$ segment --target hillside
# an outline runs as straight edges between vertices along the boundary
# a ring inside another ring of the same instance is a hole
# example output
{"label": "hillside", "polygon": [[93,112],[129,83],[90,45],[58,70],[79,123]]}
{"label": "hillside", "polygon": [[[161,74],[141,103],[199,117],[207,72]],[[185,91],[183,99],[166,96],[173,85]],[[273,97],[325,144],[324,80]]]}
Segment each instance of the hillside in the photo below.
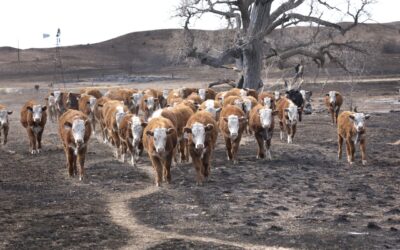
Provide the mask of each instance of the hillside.
{"label": "hillside", "polygon": [[[80,80],[84,78],[100,78],[109,75],[122,74],[151,75],[166,75],[186,73],[207,77],[211,71],[218,75],[224,71],[211,69],[192,62],[178,63],[179,49],[181,43],[182,30],[157,30],[131,33],[100,43],[65,47],[61,48],[62,61],[66,80],[71,81]],[[385,24],[361,24],[347,35],[346,39],[357,40],[368,44],[370,48],[374,48],[371,58],[366,64],[368,74],[375,75],[391,75],[400,74],[400,22]],[[17,49],[9,47],[0,47],[0,81],[19,80],[31,80],[52,81],[54,72],[54,58],[55,48],[41,49],[28,49],[20,51],[20,63],[17,59]],[[227,31],[194,31],[198,40],[200,47],[206,48],[215,47],[219,50],[224,48],[225,42],[231,39]],[[277,31],[272,35],[272,39],[284,39],[287,31],[291,35],[295,35],[299,41],[306,39],[306,35],[310,33],[310,27],[297,27],[288,29],[282,32]],[[228,76],[232,76],[232,72],[224,72]]]}

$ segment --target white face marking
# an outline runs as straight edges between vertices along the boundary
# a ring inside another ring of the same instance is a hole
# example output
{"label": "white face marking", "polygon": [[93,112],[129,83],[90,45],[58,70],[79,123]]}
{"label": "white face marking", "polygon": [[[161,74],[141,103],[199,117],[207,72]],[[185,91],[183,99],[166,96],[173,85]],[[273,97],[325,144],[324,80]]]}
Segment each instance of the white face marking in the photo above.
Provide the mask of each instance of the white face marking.
{"label": "white face marking", "polygon": [[184,88],[179,88],[178,90],[179,96],[183,98],[184,96]]}
{"label": "white face marking", "polygon": [[230,134],[231,138],[235,140],[238,135],[239,127],[239,119],[237,115],[229,115],[228,118],[228,127]]}
{"label": "white face marking", "polygon": [[7,124],[8,124],[8,110],[0,110],[0,127],[2,127]]}
{"label": "white face marking", "polygon": [[295,104],[291,103],[289,106],[288,110],[288,114],[289,120],[291,124],[296,124],[298,119],[298,108]]}
{"label": "white face marking", "polygon": [[61,92],[62,91],[55,91],[53,92],[54,94],[55,100],[58,102],[60,98]]}
{"label": "white face marking", "polygon": [[32,107],[33,113],[32,111],[33,115],[32,113],[33,121],[36,122],[40,122],[42,117],[42,106],[40,105],[35,105]]}
{"label": "white face marking", "polygon": [[240,99],[236,99],[236,101],[235,99],[233,104],[240,108],[241,109],[243,109],[243,103]]}
{"label": "white face marking", "polygon": [[329,102],[331,103],[335,103],[336,101],[336,92],[334,91],[329,91]]}
{"label": "white face marking", "polygon": [[306,101],[306,91],[304,90],[300,90],[300,94],[301,94],[304,101]]}
{"label": "white face marking", "polygon": [[272,109],[268,108],[263,108],[259,110],[260,120],[261,124],[263,128],[269,128],[271,126],[272,116]]}
{"label": "white face marking", "polygon": [[244,102],[244,108],[246,113],[249,113],[250,112],[252,108],[252,104],[251,100],[247,99],[245,99]]}
{"label": "white face marking", "polygon": [[55,106],[56,102],[56,100],[55,96],[50,95],[48,98],[48,105],[51,106]]}
{"label": "white face marking", "polygon": [[264,97],[263,102],[265,107],[267,108],[271,108],[271,104],[272,106],[271,102],[271,98],[269,97]]}
{"label": "white face marking", "polygon": [[205,101],[205,111],[206,111],[212,114],[213,118],[216,119],[217,112],[217,108],[216,110],[214,103],[214,100],[210,100],[212,99]]}
{"label": "white face marking", "polygon": [[153,133],[155,134],[153,135],[154,141],[154,145],[157,153],[161,153],[165,151],[165,149],[167,138],[167,129],[165,128],[155,128]]}
{"label": "white face marking", "polygon": [[142,123],[139,117],[135,116],[134,115],[131,119],[132,124],[131,125],[132,134],[133,138],[133,143],[134,145],[138,145],[142,137],[143,131]]}
{"label": "white face marking", "polygon": [[240,96],[247,96],[247,91],[243,89],[240,89]]}
{"label": "white face marking", "polygon": [[163,89],[162,94],[165,99],[167,99],[167,98],[169,94],[170,90],[166,89]]}
{"label": "white face marking", "polygon": [[151,96],[147,98],[146,107],[147,105],[148,110],[153,110],[154,108],[154,97]]}
{"label": "white face marking", "polygon": [[354,113],[353,116],[354,116],[353,123],[354,127],[358,133],[364,130],[365,129],[365,125],[366,115],[363,113]]}
{"label": "white face marking", "polygon": [[143,96],[143,94],[141,93],[135,93],[133,94],[132,95],[132,104],[135,106],[139,105],[140,102]]}
{"label": "white face marking", "polygon": [[124,110],[123,106],[119,106],[115,109],[117,110],[115,115],[116,117],[116,121],[118,129],[123,118],[126,114],[126,112]]}
{"label": "white face marking", "polygon": [[83,143],[84,142],[85,128],[85,121],[81,119],[75,119],[72,124],[72,134],[76,144],[79,145]]}
{"label": "white face marking", "polygon": [[193,141],[195,145],[196,149],[200,149],[204,148],[205,134],[205,128],[203,124],[197,122],[193,124],[191,128]]}
{"label": "white face marking", "polygon": [[206,89],[202,89],[202,88],[198,90],[198,93],[201,99],[204,101],[206,97]]}
{"label": "white face marking", "polygon": [[94,97],[90,97],[89,100],[89,106],[92,113],[94,110],[94,109],[96,102],[97,99]]}
{"label": "white face marking", "polygon": [[280,92],[279,91],[275,91],[274,94],[275,100],[281,99],[280,98]]}

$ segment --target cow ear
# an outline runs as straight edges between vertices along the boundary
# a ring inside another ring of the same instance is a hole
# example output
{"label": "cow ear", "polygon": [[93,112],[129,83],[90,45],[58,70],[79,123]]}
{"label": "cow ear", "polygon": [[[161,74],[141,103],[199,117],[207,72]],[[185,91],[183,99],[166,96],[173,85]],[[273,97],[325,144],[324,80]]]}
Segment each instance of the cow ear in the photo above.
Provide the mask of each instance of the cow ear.
{"label": "cow ear", "polygon": [[366,120],[370,118],[370,114],[366,114],[365,117]]}
{"label": "cow ear", "polygon": [[72,124],[71,123],[67,121],[67,122],[64,123],[64,128],[67,129],[71,129],[72,128]]}
{"label": "cow ear", "polygon": [[228,122],[228,118],[227,117],[223,117],[223,120],[226,122]]}
{"label": "cow ear", "polygon": [[29,106],[27,108],[28,111],[33,112],[33,108]]}
{"label": "cow ear", "polygon": [[338,96],[340,94],[336,92],[335,95],[336,96]]}
{"label": "cow ear", "polygon": [[205,127],[205,131],[210,131],[214,129],[214,125],[212,124],[207,124]]}
{"label": "cow ear", "polygon": [[221,111],[222,109],[223,108],[219,108],[215,109],[217,113]]}
{"label": "cow ear", "polygon": [[144,99],[144,101],[146,104],[148,100],[146,99]]}
{"label": "cow ear", "polygon": [[174,132],[176,130],[173,128],[168,128],[167,131],[167,135],[168,135]]}
{"label": "cow ear", "polygon": [[277,115],[279,112],[280,111],[274,110],[272,113],[273,116]]}
{"label": "cow ear", "polygon": [[103,107],[103,104],[99,104],[96,106],[100,107]]}
{"label": "cow ear", "polygon": [[47,110],[47,106],[43,106],[42,109],[42,111],[46,111]]}
{"label": "cow ear", "polygon": [[325,95],[325,96],[329,96],[329,93],[328,93],[326,94]]}
{"label": "cow ear", "polygon": [[50,99],[46,97],[46,98],[43,99],[46,101],[48,101]]}
{"label": "cow ear", "polygon": [[351,114],[350,116],[349,114],[349,118],[352,120],[354,120],[355,119],[354,115]]}
{"label": "cow ear", "polygon": [[287,109],[284,109],[285,112],[289,112],[289,109],[285,108]]}
{"label": "cow ear", "polygon": [[240,122],[247,121],[246,117],[243,116],[239,118],[239,120]]}
{"label": "cow ear", "polygon": [[154,98],[154,101],[158,101],[158,98]]}
{"label": "cow ear", "polygon": [[187,133],[192,133],[192,132],[191,128],[187,127],[184,127],[184,132]]}
{"label": "cow ear", "polygon": [[153,132],[149,130],[150,131],[146,131],[146,135],[148,136],[152,136],[155,134]]}
{"label": "cow ear", "polygon": [[147,126],[148,123],[146,122],[142,122],[141,125],[143,128]]}
{"label": "cow ear", "polygon": [[7,113],[9,115],[10,115],[14,112],[12,110],[8,110]]}

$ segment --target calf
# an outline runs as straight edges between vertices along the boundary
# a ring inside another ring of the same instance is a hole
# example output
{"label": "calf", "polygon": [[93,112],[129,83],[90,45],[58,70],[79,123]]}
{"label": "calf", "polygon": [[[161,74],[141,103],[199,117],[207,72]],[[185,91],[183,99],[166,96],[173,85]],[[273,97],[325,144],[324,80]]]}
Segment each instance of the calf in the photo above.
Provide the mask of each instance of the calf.
{"label": "calf", "polygon": [[46,111],[47,107],[39,104],[35,101],[31,100],[26,103],[21,110],[20,117],[21,117],[20,121],[22,125],[27,131],[29,137],[30,143],[30,147],[29,147],[31,154],[40,153],[41,149],[41,144],[42,136],[47,120],[47,115]]}
{"label": "calf", "polygon": [[56,103],[56,99],[53,92],[47,97],[45,99],[47,103],[47,108],[50,118],[51,121],[54,122],[57,120],[58,120],[58,115]]}
{"label": "calf", "polygon": [[[74,110],[69,110],[60,117],[59,122],[59,135],[63,144],[64,151],[66,155],[68,172],[71,177],[75,175],[79,174],[79,180],[82,180],[85,174],[84,166],[88,143],[90,138],[91,132],[91,127],[90,122],[88,117],[80,111]],[[79,170],[78,172],[77,164],[79,164]]]}
{"label": "calf", "polygon": [[[262,105],[272,109],[275,110],[276,107],[275,94],[270,92],[266,92],[264,91],[258,95],[258,102]],[[279,91],[278,93],[278,99],[279,97]]]}
{"label": "calf", "polygon": [[[273,133],[274,127],[274,117],[279,111],[274,111],[269,107],[263,106],[259,104],[253,108],[250,113],[249,120],[249,126],[251,131],[253,131],[258,144],[258,148],[257,159],[268,157],[269,161],[272,159],[270,151],[271,141]],[[264,153],[264,143],[266,148]]]}
{"label": "calf", "polygon": [[8,110],[6,107],[6,106],[0,104],[0,143],[1,141],[1,131],[3,130],[4,137],[3,141],[3,145],[6,145],[7,141],[8,134],[9,130],[9,121],[8,116],[12,114],[13,112],[12,110]]}
{"label": "calf", "polygon": [[144,94],[143,98],[142,98],[140,107],[144,115],[145,122],[146,121],[147,121],[149,117],[151,117],[153,112],[157,109],[158,105],[158,98],[156,98],[152,95]]}
{"label": "calf", "polygon": [[196,179],[197,184],[199,185],[208,177],[210,173],[211,163],[212,154],[214,150],[218,134],[217,125],[216,121],[212,118],[211,114],[205,111],[200,111],[190,117],[183,131],[187,134],[187,141],[189,148],[189,152],[191,156],[197,174]]}
{"label": "calf", "polygon": [[342,104],[343,104],[343,98],[341,94],[339,92],[335,91],[330,91],[325,97],[325,104],[327,107],[330,114],[331,114],[332,124],[336,124],[338,123],[337,119],[338,119],[339,112]]}
{"label": "calf", "polygon": [[163,180],[169,183],[171,182],[171,177],[170,170],[172,159],[177,143],[177,135],[176,130],[171,121],[165,118],[161,117],[157,117],[150,120],[148,124],[144,130],[143,137],[143,145],[148,154],[153,166],[156,176],[155,180],[156,186],[160,186],[163,178]]}
{"label": "calf", "polygon": [[125,158],[128,148],[131,155],[131,165],[136,167],[136,162],[138,161],[139,157],[142,153],[143,149],[143,144],[142,140],[143,134],[143,129],[148,124],[144,122],[143,119],[133,114],[128,114],[123,117],[118,131],[121,142],[121,154],[122,162],[125,162]]}
{"label": "calf", "polygon": [[280,130],[280,137],[282,141],[283,139],[283,132],[286,131],[288,137],[287,138],[287,142],[289,143],[293,143],[293,141],[296,131],[297,122],[299,118],[299,108],[290,100],[286,98],[282,98],[279,102],[277,107],[279,120]]}
{"label": "calf", "polygon": [[105,123],[105,127],[106,133],[110,139],[111,143],[114,147],[114,153],[115,157],[119,160],[121,155],[121,152],[119,132],[120,125],[123,118],[127,113],[128,111],[127,107],[120,101],[112,100],[105,103],[102,110]]}
{"label": "calf", "polygon": [[337,120],[338,128],[338,158],[341,159],[342,155],[342,149],[343,141],[346,140],[346,145],[347,159],[350,165],[353,165],[354,161],[355,145],[356,144],[360,143],[360,148],[362,160],[362,164],[365,165],[367,164],[366,157],[366,140],[365,136],[366,132],[365,122],[370,116],[369,114],[350,112],[352,111],[345,111],[340,114]]}
{"label": "calf", "polygon": [[162,93],[163,99],[162,97],[162,101],[158,102],[160,103],[160,107],[163,108],[167,106],[167,102],[169,94],[171,91],[168,89],[163,89]]}
{"label": "calf", "polygon": [[292,89],[288,91],[286,91],[286,97],[292,101],[298,108],[299,106],[298,113],[298,119],[301,123],[302,119],[302,114],[304,107],[304,102],[303,97],[299,90],[296,90]]}
{"label": "calf", "polygon": [[92,133],[95,134],[96,119],[95,118],[94,114],[94,110],[96,103],[97,100],[96,97],[90,95],[82,94],[78,104],[79,108],[79,111],[83,112],[86,116],[90,119],[92,128]]}
{"label": "calf", "polygon": [[243,132],[246,126],[246,120],[245,115],[241,108],[233,105],[228,105],[222,109],[219,121],[219,128],[221,132],[224,137],[226,145],[228,160],[233,160],[234,165],[238,162],[237,158],[237,154]]}
{"label": "calf", "polygon": [[200,105],[200,106],[198,110],[201,111],[203,110],[209,112],[215,120],[219,120],[219,114],[222,108],[221,107],[220,103],[214,100],[210,99],[205,101]]}

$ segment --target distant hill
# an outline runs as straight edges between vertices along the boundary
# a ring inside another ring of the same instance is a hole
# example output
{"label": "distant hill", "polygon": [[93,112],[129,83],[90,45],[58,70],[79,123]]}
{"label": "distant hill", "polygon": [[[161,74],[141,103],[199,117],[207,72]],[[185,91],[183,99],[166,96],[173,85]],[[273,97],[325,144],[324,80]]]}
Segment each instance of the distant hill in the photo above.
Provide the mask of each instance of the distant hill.
{"label": "distant hill", "polygon": [[[192,62],[178,63],[179,49],[181,43],[182,30],[155,30],[127,34],[101,43],[62,47],[61,52],[64,72],[67,80],[78,80],[89,77],[100,77],[112,74],[168,74],[187,69],[192,72],[205,72],[204,67]],[[347,38],[355,39],[369,44],[374,51],[373,56],[367,64],[369,74],[380,75],[387,75],[400,74],[400,22],[384,24],[361,24],[348,34]],[[0,47],[0,80],[39,80],[52,81],[54,70],[54,62],[55,48],[39,49],[28,49],[20,51],[20,63],[17,59],[17,49],[9,47]],[[196,37],[201,37],[197,41],[201,47],[223,49],[226,42],[232,39],[228,31],[203,31],[195,30]],[[305,39],[305,35],[309,31],[310,27],[296,27],[284,30],[297,35],[298,40]],[[283,36],[277,30],[272,36]],[[197,68],[204,71],[193,70]]]}

